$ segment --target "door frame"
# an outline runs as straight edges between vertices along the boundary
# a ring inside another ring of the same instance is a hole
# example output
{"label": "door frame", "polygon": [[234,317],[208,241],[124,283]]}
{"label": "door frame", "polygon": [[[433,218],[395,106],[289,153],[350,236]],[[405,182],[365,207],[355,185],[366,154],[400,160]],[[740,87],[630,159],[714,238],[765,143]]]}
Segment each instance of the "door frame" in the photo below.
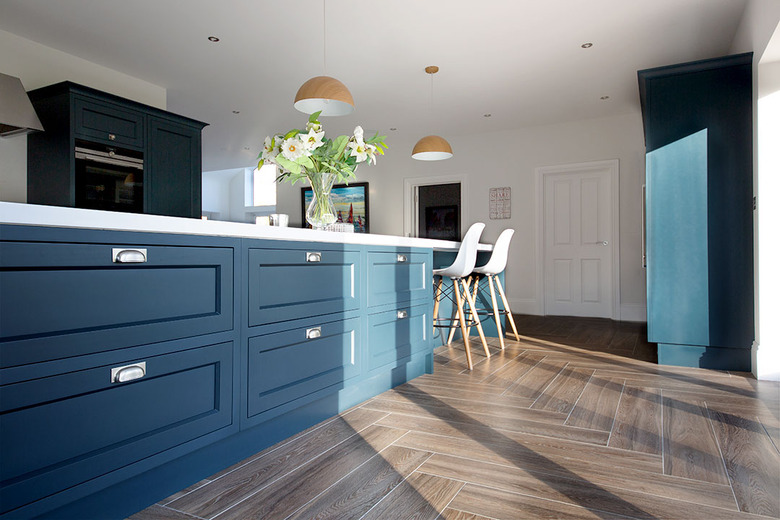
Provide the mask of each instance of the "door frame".
{"label": "door frame", "polygon": [[583,172],[590,170],[608,170],[611,178],[612,252],[612,320],[621,320],[620,303],[620,262],[619,205],[619,159],[607,160],[538,167],[535,171],[537,209],[536,218],[536,250],[537,310],[539,315],[546,315],[545,286],[545,267],[544,263],[545,253],[545,193],[544,189],[546,176],[550,175]]}
{"label": "door frame", "polygon": [[404,178],[404,215],[403,230],[404,236],[411,237],[417,236],[416,221],[416,217],[417,205],[415,201],[415,194],[418,187],[423,186],[442,184],[460,183],[460,213],[461,223],[460,228],[462,232],[466,229],[468,221],[468,189],[465,175],[449,175],[445,176],[427,177]]}

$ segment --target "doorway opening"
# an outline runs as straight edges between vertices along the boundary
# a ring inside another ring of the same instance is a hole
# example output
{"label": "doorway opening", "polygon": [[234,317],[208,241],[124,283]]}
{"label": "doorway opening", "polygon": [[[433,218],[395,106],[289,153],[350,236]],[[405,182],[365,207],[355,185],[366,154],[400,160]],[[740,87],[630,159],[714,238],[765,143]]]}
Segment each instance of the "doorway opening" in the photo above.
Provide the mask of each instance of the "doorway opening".
{"label": "doorway opening", "polygon": [[467,200],[465,185],[465,179],[458,176],[421,179],[405,179],[405,188],[404,234],[411,237],[428,238],[445,240],[460,241],[464,223],[468,218],[466,207],[463,202]]}

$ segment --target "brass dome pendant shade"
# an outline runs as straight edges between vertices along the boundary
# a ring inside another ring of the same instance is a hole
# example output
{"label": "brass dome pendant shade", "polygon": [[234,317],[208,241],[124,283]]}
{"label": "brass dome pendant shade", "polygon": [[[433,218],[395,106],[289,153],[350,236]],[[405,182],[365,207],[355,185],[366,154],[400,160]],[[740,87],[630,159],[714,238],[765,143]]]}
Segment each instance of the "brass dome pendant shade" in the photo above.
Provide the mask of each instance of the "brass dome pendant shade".
{"label": "brass dome pendant shade", "polygon": [[443,160],[453,157],[452,149],[449,143],[442,137],[434,135],[429,135],[419,140],[414,147],[412,153],[412,158],[419,160],[428,161]]}
{"label": "brass dome pendant shade", "polygon": [[306,81],[299,89],[295,97],[294,106],[297,110],[309,114],[320,111],[322,116],[337,116],[350,114],[355,110],[354,101],[350,92],[344,84],[337,79],[327,76],[317,76]]}
{"label": "brass dome pendant shade", "polygon": [[[427,161],[433,161],[449,159],[453,156],[452,148],[445,138],[435,135],[429,135],[420,139],[413,148],[412,155],[412,159]],[[432,108],[433,100],[433,75],[439,71],[439,66],[429,66],[425,68],[425,72],[431,76],[431,88],[430,103],[431,113],[433,112]]]}

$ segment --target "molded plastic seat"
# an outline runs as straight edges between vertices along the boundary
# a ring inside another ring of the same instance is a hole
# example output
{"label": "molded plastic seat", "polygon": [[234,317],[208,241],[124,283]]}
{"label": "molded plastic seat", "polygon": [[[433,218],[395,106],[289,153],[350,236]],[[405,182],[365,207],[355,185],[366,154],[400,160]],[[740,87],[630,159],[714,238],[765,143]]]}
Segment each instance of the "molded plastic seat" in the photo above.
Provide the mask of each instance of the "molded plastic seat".
{"label": "molded plastic seat", "polygon": [[[486,356],[491,357],[485,336],[465,279],[472,274],[476,262],[479,239],[485,227],[485,223],[474,223],[468,230],[462,241],[454,262],[448,267],[433,270],[434,277],[442,277],[435,281],[435,299],[433,317],[433,328],[448,327],[453,331],[456,322],[454,316],[447,319],[438,318],[439,303],[443,294],[453,301],[462,333],[469,370],[473,368],[469,337],[469,330],[472,325],[476,325]],[[443,278],[450,278],[452,282],[451,292],[442,292]],[[468,304],[469,311],[464,310],[463,303],[464,298]],[[446,325],[441,325],[442,320],[449,323]],[[452,334],[450,334],[448,342],[452,340]]]}
{"label": "molded plastic seat", "polygon": [[[495,244],[490,258],[485,265],[474,268],[473,273],[475,277],[472,299],[476,301],[480,288],[479,284],[481,277],[487,277],[492,304],[492,314],[495,320],[501,348],[505,348],[500,315],[505,314],[511,326],[516,340],[520,339],[508,302],[498,275],[504,272],[507,263],[510,243],[515,229],[505,229],[499,236]],[[494,282],[503,303],[503,311],[498,305],[494,288]],[[488,309],[477,309],[477,312],[491,313]]]}
{"label": "molded plastic seat", "polygon": [[434,276],[440,276],[452,278],[462,278],[469,275],[474,269],[476,263],[478,242],[485,227],[485,223],[473,223],[462,240],[458,253],[452,265],[448,267],[433,270]]}
{"label": "molded plastic seat", "polygon": [[508,259],[509,248],[511,240],[515,231],[510,228],[503,231],[499,236],[495,244],[489,260],[485,265],[473,268],[473,272],[484,275],[496,275],[501,273],[505,270]]}

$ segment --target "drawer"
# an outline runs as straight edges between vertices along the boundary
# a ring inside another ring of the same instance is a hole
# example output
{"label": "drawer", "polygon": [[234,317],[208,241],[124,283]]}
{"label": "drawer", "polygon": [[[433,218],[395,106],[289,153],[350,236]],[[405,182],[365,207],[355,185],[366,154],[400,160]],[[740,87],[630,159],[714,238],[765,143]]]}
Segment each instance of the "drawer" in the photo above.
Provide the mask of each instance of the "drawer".
{"label": "drawer", "polygon": [[430,304],[407,307],[402,307],[389,311],[369,315],[368,319],[367,344],[367,361],[369,370],[373,370],[395,366],[406,360],[414,354],[431,350],[431,321],[430,316],[432,309]]}
{"label": "drawer", "polygon": [[406,302],[433,298],[431,287],[431,254],[422,252],[386,251],[368,251],[368,307],[373,306]]}
{"label": "drawer", "polygon": [[[4,456],[0,467],[0,502],[4,511],[18,507],[230,425],[232,421],[233,342],[227,342],[141,359],[130,359],[111,365],[88,367],[68,373],[3,386],[0,407],[0,450]],[[144,361],[146,374],[139,379],[122,383],[111,383],[111,369]]]}
{"label": "drawer", "polygon": [[74,132],[78,137],[87,138],[88,140],[142,149],[144,145],[144,126],[145,117],[142,113],[128,110],[106,102],[97,102],[93,100],[76,96],[73,103],[75,123]]}
{"label": "drawer", "polygon": [[248,249],[248,322],[250,327],[296,319],[360,309],[360,251],[340,251],[319,249],[314,246],[306,250]]}
{"label": "drawer", "polygon": [[[5,367],[56,359],[229,330],[233,328],[233,248],[173,246],[145,246],[121,244],[91,244],[24,242],[1,242],[0,247],[0,352],[0,366]],[[145,249],[147,261],[143,263],[113,263],[112,256],[114,249]]]}
{"label": "drawer", "polygon": [[307,326],[283,332],[250,338],[248,342],[249,351],[248,368],[248,413],[250,417],[269,410],[287,405],[284,410],[304,403],[323,394],[322,390],[336,391],[343,388],[343,381],[360,374],[360,318],[354,318],[345,320]]}

